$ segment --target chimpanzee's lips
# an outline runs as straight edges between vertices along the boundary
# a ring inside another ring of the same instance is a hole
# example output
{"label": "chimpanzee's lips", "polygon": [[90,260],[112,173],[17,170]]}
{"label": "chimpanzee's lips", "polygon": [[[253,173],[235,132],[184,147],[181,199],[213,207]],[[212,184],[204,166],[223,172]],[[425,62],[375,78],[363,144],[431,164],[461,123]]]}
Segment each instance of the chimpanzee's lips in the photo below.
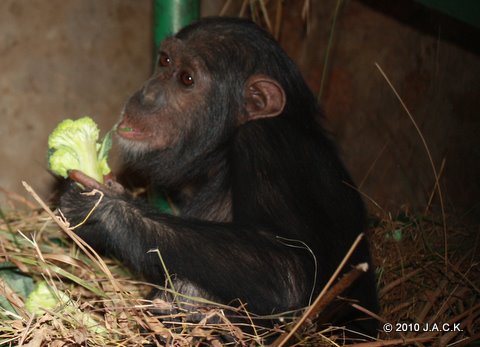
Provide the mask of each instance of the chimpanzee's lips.
{"label": "chimpanzee's lips", "polygon": [[121,122],[117,127],[116,131],[119,136],[126,139],[131,140],[142,140],[150,136],[150,134],[142,131],[138,129],[130,127],[129,125],[124,122]]}

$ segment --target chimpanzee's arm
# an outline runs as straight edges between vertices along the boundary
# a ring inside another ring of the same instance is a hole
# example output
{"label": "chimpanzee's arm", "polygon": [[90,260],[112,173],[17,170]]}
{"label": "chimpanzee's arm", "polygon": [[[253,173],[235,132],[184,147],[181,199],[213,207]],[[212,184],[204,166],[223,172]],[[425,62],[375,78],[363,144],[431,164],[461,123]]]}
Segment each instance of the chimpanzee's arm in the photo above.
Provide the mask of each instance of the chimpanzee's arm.
{"label": "chimpanzee's arm", "polygon": [[[161,285],[165,283],[164,271],[161,265],[158,252],[148,252],[157,248],[166,264],[170,275],[174,275],[174,282],[180,287],[188,287],[189,293],[226,303],[237,298],[247,301],[252,312],[268,314],[273,306],[278,312],[307,304],[308,296],[312,288],[303,288],[308,278],[313,277],[313,260],[307,250],[289,247],[281,240],[277,239],[274,231],[259,227],[234,225],[229,223],[219,223],[188,219],[160,213],[152,207],[123,195],[106,190],[100,203],[84,224],[75,230],[78,235],[98,251],[115,256],[137,273],[141,274],[148,280]],[[100,196],[88,196],[80,193],[79,189],[72,189],[62,196],[60,209],[73,226],[84,219]],[[312,263],[311,267],[305,269],[304,263]],[[228,297],[234,293],[238,297]]]}

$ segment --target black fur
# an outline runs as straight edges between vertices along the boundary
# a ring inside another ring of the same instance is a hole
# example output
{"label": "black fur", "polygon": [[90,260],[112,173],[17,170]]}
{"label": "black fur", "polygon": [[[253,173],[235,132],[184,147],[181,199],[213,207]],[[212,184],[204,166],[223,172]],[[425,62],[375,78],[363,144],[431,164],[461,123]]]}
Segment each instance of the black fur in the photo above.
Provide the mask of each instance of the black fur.
{"label": "black fur", "polygon": [[[226,304],[239,297],[254,314],[269,314],[304,307],[318,294],[337,266],[358,234],[366,230],[366,212],[363,204],[331,141],[317,121],[320,113],[314,97],[295,66],[280,47],[268,34],[251,22],[238,19],[217,19],[202,20],[180,31],[176,36],[174,47],[187,47],[204,66],[203,70],[213,82],[200,100],[196,98],[184,113],[174,115],[187,125],[177,131],[182,140],[169,148],[160,150],[149,144],[137,145],[123,139],[121,143],[127,164],[145,175],[152,185],[167,192],[177,202],[180,216],[166,215],[145,203],[106,189],[103,201],[84,225],[78,231],[79,235],[97,249],[120,259],[134,271],[154,283],[165,284],[164,273],[156,253],[146,253],[152,249],[159,249],[178,289]],[[249,77],[258,74],[266,75],[278,82],[285,92],[286,106],[279,116],[251,121],[238,125],[238,116],[245,111],[244,86]],[[170,105],[172,94],[160,88],[165,83],[160,70],[129,101],[125,108],[126,117],[146,110],[155,117],[155,112]],[[346,295],[372,311],[377,311],[375,282],[371,270],[356,282]],[[72,190],[62,196],[61,209],[73,223],[80,221],[90,209],[94,199]],[[352,308],[331,319],[334,324],[348,324],[351,328],[375,335],[375,324],[372,320],[350,323],[361,315]],[[371,262],[366,241],[361,243],[350,263]],[[156,101],[149,104],[145,98],[146,92],[158,87]]]}

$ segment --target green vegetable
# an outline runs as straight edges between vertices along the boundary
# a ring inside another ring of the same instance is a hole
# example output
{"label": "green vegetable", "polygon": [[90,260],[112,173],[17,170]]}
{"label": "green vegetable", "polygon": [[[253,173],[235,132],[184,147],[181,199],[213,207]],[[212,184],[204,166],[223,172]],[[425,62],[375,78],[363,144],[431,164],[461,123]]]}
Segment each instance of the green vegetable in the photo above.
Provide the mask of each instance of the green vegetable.
{"label": "green vegetable", "polygon": [[130,132],[134,129],[130,127],[124,127],[116,129],[121,132]]}
{"label": "green vegetable", "polygon": [[52,310],[61,305],[62,304],[66,304],[70,301],[69,297],[65,294],[61,292],[55,293],[53,289],[45,282],[42,281],[37,284],[32,292],[30,293],[25,302],[25,307],[29,313],[33,313],[39,315],[43,314],[47,310]]}
{"label": "green vegetable", "polygon": [[112,144],[111,131],[106,135],[101,144],[97,143],[99,136],[99,130],[97,124],[89,117],[84,117],[77,120],[66,119],[59,123],[50,135],[48,139],[48,161],[50,170],[55,173],[65,178],[68,176],[68,171],[74,169],[78,170],[102,183],[103,183],[103,176],[111,172],[107,162],[107,157]]}
{"label": "green vegetable", "polygon": [[74,319],[80,326],[84,326],[93,333],[97,334],[106,335],[107,331],[97,320],[93,315],[83,312],[79,309],[68,295],[63,292],[50,287],[45,281],[41,281],[35,286],[34,290],[30,293],[25,302],[25,307],[28,312],[38,315],[42,315],[47,311],[61,310],[63,315],[67,315]]}

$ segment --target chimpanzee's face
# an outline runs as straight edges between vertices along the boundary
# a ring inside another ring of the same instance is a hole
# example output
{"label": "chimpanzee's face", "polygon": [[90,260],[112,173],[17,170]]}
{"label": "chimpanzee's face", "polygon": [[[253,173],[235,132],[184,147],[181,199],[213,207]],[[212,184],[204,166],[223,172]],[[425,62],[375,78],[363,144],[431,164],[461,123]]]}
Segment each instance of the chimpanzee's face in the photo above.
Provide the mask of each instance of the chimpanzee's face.
{"label": "chimpanzee's face", "polygon": [[127,102],[117,132],[123,144],[142,152],[170,150],[185,143],[191,143],[190,138],[201,120],[201,115],[207,107],[208,94],[212,87],[211,76],[202,60],[181,40],[175,38],[171,38],[164,41],[159,50],[157,62],[154,74]]}
{"label": "chimpanzee's face", "polygon": [[185,180],[207,174],[215,161],[224,161],[224,154],[239,126],[256,119],[274,117],[282,113],[286,99],[282,86],[268,75],[252,73],[255,61],[245,56],[245,52],[230,48],[235,41],[235,37],[227,37],[225,33],[202,31],[193,35],[173,37],[165,40],[160,46],[155,73],[127,102],[117,130],[120,139],[121,151],[127,165],[147,174],[158,183],[164,185],[174,185],[179,178]]}

